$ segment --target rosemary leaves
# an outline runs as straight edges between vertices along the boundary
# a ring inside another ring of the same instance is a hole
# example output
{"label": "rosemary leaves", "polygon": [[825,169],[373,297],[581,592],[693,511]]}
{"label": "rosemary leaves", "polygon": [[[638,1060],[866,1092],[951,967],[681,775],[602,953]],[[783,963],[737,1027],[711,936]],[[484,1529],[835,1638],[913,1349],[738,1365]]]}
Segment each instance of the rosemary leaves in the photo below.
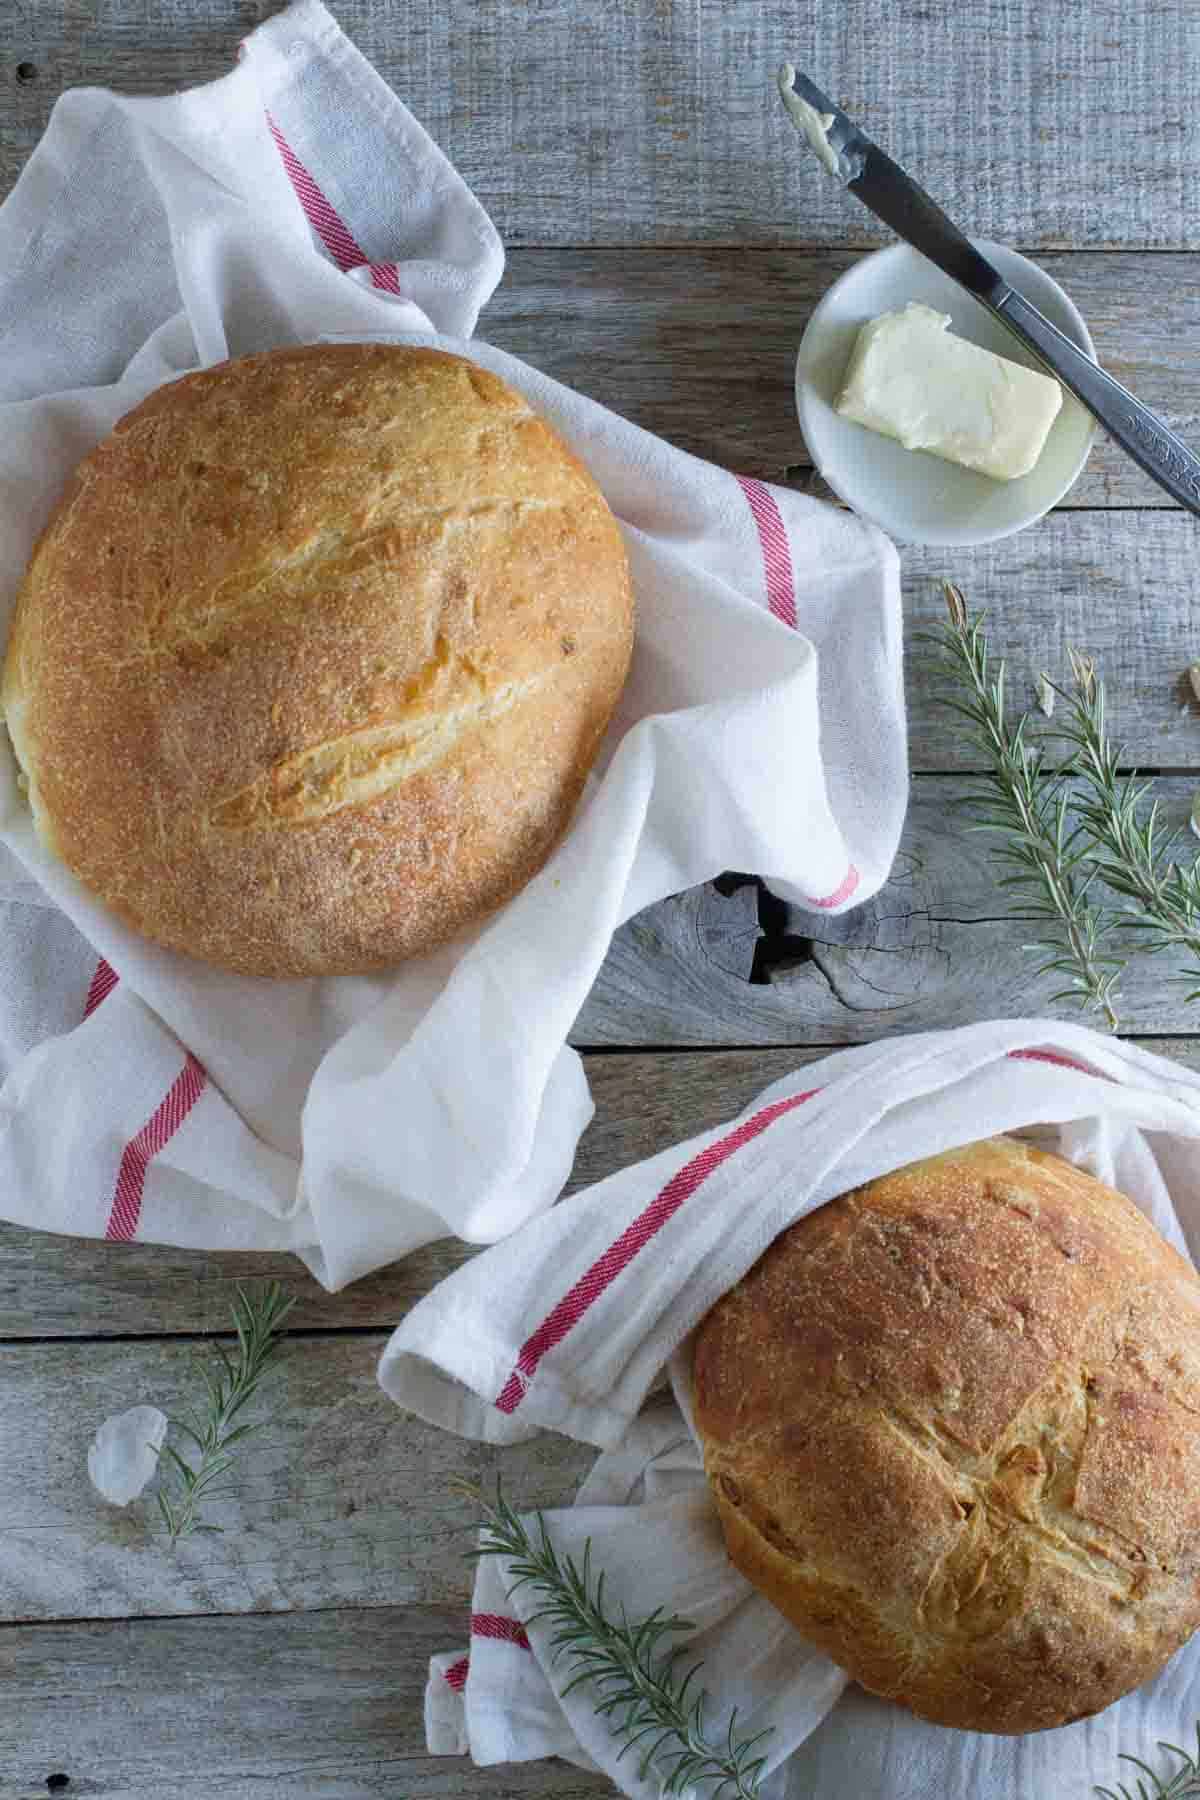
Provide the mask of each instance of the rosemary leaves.
{"label": "rosemary leaves", "polygon": [[706,1693],[695,1685],[700,1664],[679,1671],[687,1650],[676,1640],[694,1629],[688,1621],[656,1611],[638,1621],[610,1617],[604,1607],[604,1573],[593,1576],[589,1543],[581,1565],[556,1551],[540,1514],[535,1536],[498,1491],[495,1503],[488,1506],[476,1489],[463,1488],[485,1511],[477,1554],[504,1557],[513,1580],[509,1594],[530,1586],[540,1597],[540,1604],[525,1622],[545,1619],[555,1628],[551,1642],[554,1659],[564,1658],[573,1667],[562,1696],[588,1684],[592,1689],[594,1708],[622,1744],[621,1754],[640,1749],[640,1780],[657,1777],[663,1796],[683,1796],[695,1783],[702,1783],[706,1800],[754,1800],[766,1760],[757,1750],[767,1732],[746,1739],[737,1736],[735,1712],[723,1737],[712,1742],[705,1733]]}
{"label": "rosemary leaves", "polygon": [[[589,1541],[581,1565],[556,1550],[540,1513],[532,1532],[498,1490],[494,1505],[486,1503],[475,1486],[459,1482],[458,1488],[483,1510],[478,1555],[504,1557],[511,1577],[510,1595],[528,1585],[541,1599],[525,1623],[546,1620],[554,1628],[550,1643],[554,1660],[564,1658],[574,1667],[561,1696],[590,1685],[594,1707],[626,1751],[641,1747],[640,1779],[657,1778],[662,1795],[681,1797],[694,1788],[709,1800],[756,1800],[767,1760],[756,1748],[765,1736],[738,1738],[734,1716],[723,1738],[711,1742],[703,1730],[707,1695],[694,1687],[700,1664],[677,1672],[686,1648],[668,1642],[691,1631],[688,1621],[656,1612],[637,1622],[605,1611],[605,1572],[592,1569]],[[1098,1800],[1200,1800],[1200,1722],[1194,1754],[1166,1742],[1157,1747],[1174,1765],[1161,1776],[1140,1758],[1123,1752],[1118,1759],[1137,1771],[1136,1791],[1123,1784],[1095,1789]]]}
{"label": "rosemary leaves", "polygon": [[232,1357],[219,1342],[213,1346],[214,1366],[200,1365],[208,1402],[203,1414],[170,1419],[169,1427],[185,1439],[195,1454],[186,1455],[168,1442],[160,1449],[174,1481],[161,1483],[154,1498],[171,1543],[192,1532],[219,1532],[222,1528],[200,1519],[200,1504],[220,1491],[215,1485],[234,1463],[233,1448],[249,1434],[262,1428],[263,1422],[239,1419],[282,1347],[278,1333],[296,1302],[285,1297],[279,1284],[273,1281],[260,1295],[252,1297],[239,1287],[232,1312],[239,1345]]}
{"label": "rosemary leaves", "polygon": [[1118,1759],[1133,1766],[1144,1779],[1138,1779],[1136,1794],[1123,1784],[1114,1789],[1099,1786],[1095,1791],[1101,1800],[1186,1800],[1200,1795],[1200,1723],[1197,1727],[1197,1746],[1194,1755],[1170,1743],[1159,1743],[1159,1751],[1178,1760],[1173,1771],[1161,1777],[1142,1760],[1123,1752]]}
{"label": "rosemary leaves", "polygon": [[1011,726],[1006,715],[1005,663],[992,664],[981,616],[970,618],[960,589],[946,583],[949,627],[935,640],[957,682],[957,693],[942,696],[942,702],[966,719],[990,766],[969,798],[976,829],[994,836],[994,856],[1007,870],[997,885],[1019,898],[1023,910],[1044,926],[1033,946],[1045,953],[1037,973],[1055,972],[1068,984],[1054,999],[1070,997],[1101,1013],[1111,1028],[1117,1028],[1116,987],[1124,962],[1111,946],[1115,915],[1098,905],[1090,894],[1093,874],[1078,827],[1070,823],[1065,777],[1047,769],[1043,744],[1030,740],[1025,716]]}
{"label": "rosemary leaves", "polygon": [[[1183,949],[1191,960],[1189,1000],[1200,997],[1200,859],[1175,860],[1179,832],[1167,832],[1150,782],[1121,772],[1122,752],[1108,734],[1105,688],[1091,659],[1073,652],[1071,685],[1039,681],[1039,706],[1050,722],[1035,739],[1026,714],[1012,724],[1007,716],[1004,662],[991,659],[982,615],[970,616],[959,588],[946,583],[949,625],[932,639],[955,686],[941,701],[967,720],[989,767],[970,797],[975,827],[994,836],[993,854],[1006,870],[998,885],[1042,927],[1035,945],[1046,955],[1037,972],[1055,971],[1066,983],[1053,1000],[1071,998],[1117,1028],[1118,981],[1131,958],[1142,952]],[[1065,759],[1052,768],[1046,753],[1048,744],[1062,745]],[[1048,694],[1065,703],[1057,713]]]}
{"label": "rosemary leaves", "polygon": [[1094,869],[1108,888],[1131,903],[1121,918],[1124,929],[1141,934],[1141,947],[1154,951],[1181,947],[1196,961],[1188,976],[1200,983],[1200,863],[1194,857],[1186,867],[1169,859],[1179,840],[1179,832],[1164,834],[1159,803],[1152,798],[1151,784],[1132,774],[1121,777],[1122,751],[1107,737],[1105,692],[1091,659],[1072,653],[1073,684],[1068,711],[1056,733],[1074,752],[1070,770],[1078,777],[1073,803]]}

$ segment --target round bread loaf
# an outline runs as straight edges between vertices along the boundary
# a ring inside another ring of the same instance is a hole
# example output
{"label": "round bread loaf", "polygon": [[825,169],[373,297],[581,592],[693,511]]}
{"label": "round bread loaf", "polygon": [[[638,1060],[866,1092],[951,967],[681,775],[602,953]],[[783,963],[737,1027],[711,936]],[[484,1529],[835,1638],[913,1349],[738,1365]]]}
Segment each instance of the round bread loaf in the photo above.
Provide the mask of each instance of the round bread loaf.
{"label": "round bread loaf", "polygon": [[1155,1673],[1200,1623],[1200,1279],[1130,1201],[1062,1160],[1009,1140],[994,1140],[906,1167],[820,1208],[788,1229],[703,1321],[694,1346],[695,1415],[729,1553],[736,1566],[809,1638],[864,1686],[939,1724],[978,1731],[1023,1734],[1094,1713]]}
{"label": "round bread loaf", "polygon": [[292,348],[225,363],[159,388],[85,459],[35,551],[18,600],[0,698],[40,834],[94,894],[151,940],[248,974],[303,976],[377,969],[429,948],[509,899],[541,866],[567,826],[626,675],[632,644],[632,593],[620,531],[588,471],[510,386],[467,360],[437,351],[374,344]]}

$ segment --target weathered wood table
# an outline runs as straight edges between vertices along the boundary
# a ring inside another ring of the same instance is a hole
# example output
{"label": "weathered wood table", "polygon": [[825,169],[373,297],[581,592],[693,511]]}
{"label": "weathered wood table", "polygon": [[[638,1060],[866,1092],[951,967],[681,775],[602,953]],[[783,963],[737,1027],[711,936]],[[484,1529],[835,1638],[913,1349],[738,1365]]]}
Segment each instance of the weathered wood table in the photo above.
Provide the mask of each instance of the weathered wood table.
{"label": "weathered wood table", "polygon": [[[701,456],[801,487],[812,481],[791,400],[792,356],[808,313],[832,278],[877,240],[871,219],[799,152],[772,93],[773,68],[785,53],[813,70],[970,230],[1032,251],[1078,300],[1106,364],[1193,442],[1200,433],[1200,9],[1193,0],[939,0],[785,4],[783,0],[340,0],[340,20],[437,139],[490,210],[509,248],[508,272],[480,332]],[[331,1298],[290,1262],[92,1245],[0,1227],[0,1800],[59,1793],[119,1800],[359,1800],[366,1796],[598,1796],[612,1789],[561,1764],[482,1771],[425,1756],[420,1704],[428,1652],[460,1642],[468,1587],[463,1509],[446,1491],[449,1475],[503,1473],[509,1493],[530,1506],[566,1500],[590,1454],[555,1437],[498,1456],[418,1425],[381,1396],[373,1367],[386,1334],[409,1305],[467,1252],[446,1243]],[[581,1184],[733,1113],[763,1084],[833,1045],[995,1015],[1055,1010],[996,894],[984,843],[947,819],[972,760],[910,659],[912,810],[894,876],[879,898],[842,920],[792,915],[748,879],[686,894],[638,918],[622,933],[576,1026],[598,1103],[573,1179]],[[1200,650],[1198,527],[1118,453],[1101,443],[1067,505],[1020,538],[974,553],[904,555],[909,636],[939,612],[936,578],[953,576],[988,613],[1020,699],[1076,645],[1096,653],[1111,683],[1116,729],[1182,814],[1200,777],[1200,715],[1183,675]],[[235,1282],[275,1274],[300,1296],[294,1353],[278,1378],[279,1422],[248,1446],[216,1515],[228,1530],[168,1549],[88,1487],[84,1449],[100,1419],[141,1397],[172,1406],[206,1334],[226,1330]],[[0,0],[0,194],[14,181],[60,90],[82,82],[158,92],[219,75],[271,0]],[[1164,958],[1125,983],[1123,1028],[1195,1066],[1200,1018]]]}

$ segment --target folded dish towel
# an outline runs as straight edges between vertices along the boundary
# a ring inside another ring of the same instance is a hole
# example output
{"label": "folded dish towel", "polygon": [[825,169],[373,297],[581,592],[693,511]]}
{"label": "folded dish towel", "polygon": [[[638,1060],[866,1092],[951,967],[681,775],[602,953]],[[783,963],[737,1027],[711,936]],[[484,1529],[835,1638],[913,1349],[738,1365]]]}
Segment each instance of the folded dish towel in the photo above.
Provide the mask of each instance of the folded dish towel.
{"label": "folded dish towel", "polygon": [[31,546],[77,460],[154,386],[190,368],[278,344],[338,337],[439,343],[468,353],[519,387],[591,467],[623,527],[636,587],[639,643],[624,700],[572,830],[542,875],[479,931],[384,977],[270,984],[235,978],[143,943],[90,899],[36,841],[5,734],[0,739],[0,1213],[47,1229],[202,1246],[294,1248],[333,1287],[442,1234],[493,1241],[556,1198],[592,1109],[581,1064],[566,1038],[618,925],[649,903],[734,867],[760,872],[808,907],[842,910],[879,887],[895,852],[906,796],[897,561],[886,539],[838,510],[702,464],[470,335],[502,269],[502,248],[485,213],[445,158],[315,0],[303,0],[253,33],[226,79],[167,99],[130,99],[91,89],[66,94],[0,219],[0,637]]}
{"label": "folded dish towel", "polygon": [[[578,1559],[589,1538],[610,1608],[641,1618],[659,1606],[695,1622],[694,1654],[703,1660],[710,1735],[719,1739],[736,1707],[739,1733],[771,1729],[765,1800],[819,1800],[852,1793],[858,1800],[926,1800],[935,1795],[979,1796],[979,1800],[1082,1800],[1120,1779],[1119,1751],[1160,1763],[1159,1743],[1193,1744],[1200,1705],[1200,1635],[1156,1679],[1093,1719],[1028,1737],[994,1737],[935,1728],[850,1686],[729,1563],[690,1424],[689,1335],[717,1297],[735,1284],[786,1224],[842,1193],[906,1163],[995,1133],[1016,1132],[1062,1154],[1131,1197],[1184,1255],[1200,1249],[1200,1076],[1081,1027],[1009,1020],[839,1052],[766,1089],[739,1118],[581,1192],[461,1268],[412,1309],[383,1356],[380,1381],[396,1402],[435,1424],[475,1439],[506,1444],[548,1427],[603,1449],[574,1506],[545,1516],[555,1546]],[[427,1694],[427,1735],[432,1752],[470,1754],[478,1764],[562,1755],[602,1768],[634,1800],[658,1800],[658,1782],[639,1779],[637,1755],[624,1757],[582,1689],[558,1699],[571,1671],[550,1656],[551,1626],[533,1617],[540,1597],[527,1587],[510,1596],[502,1563],[480,1561],[472,1604],[470,1648],[433,1658]],[[666,1368],[674,1391],[642,1409]]]}

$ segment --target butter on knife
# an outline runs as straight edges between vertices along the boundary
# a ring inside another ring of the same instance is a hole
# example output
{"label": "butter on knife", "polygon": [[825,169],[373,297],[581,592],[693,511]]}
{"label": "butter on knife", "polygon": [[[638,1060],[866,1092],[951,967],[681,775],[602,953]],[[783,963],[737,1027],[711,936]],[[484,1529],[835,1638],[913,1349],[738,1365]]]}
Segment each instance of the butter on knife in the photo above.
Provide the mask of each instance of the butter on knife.
{"label": "butter on knife", "polygon": [[843,416],[898,441],[907,448],[926,451],[999,480],[1019,479],[1035,466],[1063,400],[1059,382],[948,333],[950,317],[913,301],[901,310],[880,315],[860,328],[836,410]]}

